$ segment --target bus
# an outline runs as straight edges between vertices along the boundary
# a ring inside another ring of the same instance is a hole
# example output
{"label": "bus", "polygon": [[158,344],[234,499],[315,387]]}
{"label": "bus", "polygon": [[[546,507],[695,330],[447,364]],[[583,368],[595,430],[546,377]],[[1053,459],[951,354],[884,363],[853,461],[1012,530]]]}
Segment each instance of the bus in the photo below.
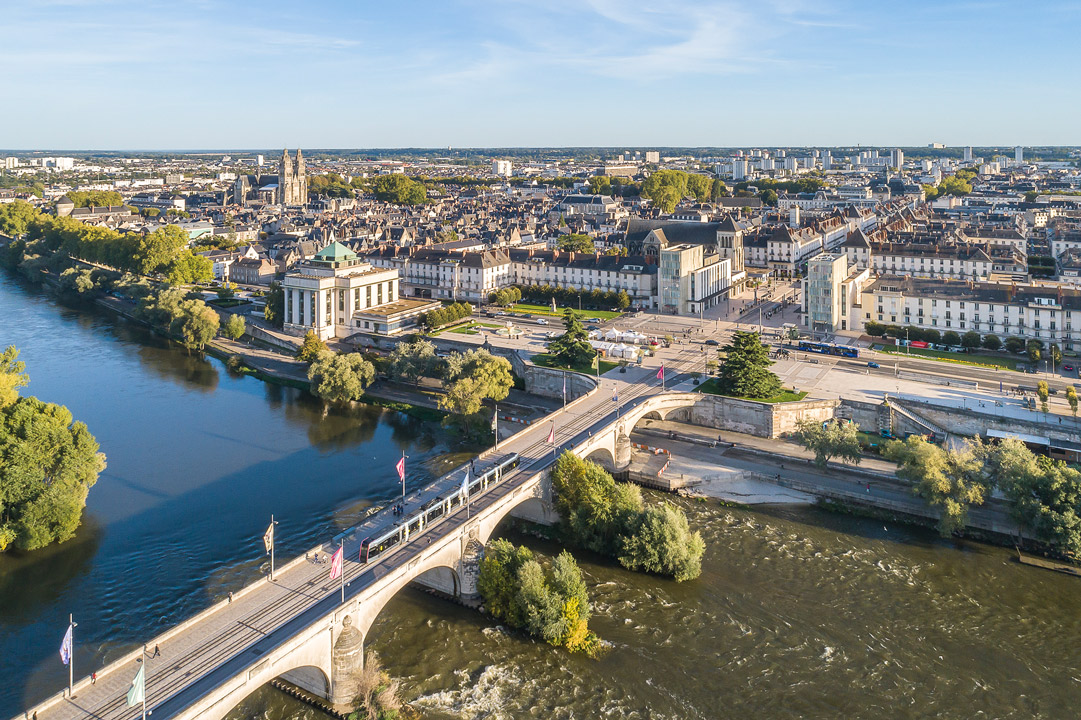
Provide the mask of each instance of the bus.
{"label": "bus", "polygon": [[859,356],[859,349],[853,346],[838,345],[834,343],[817,342],[801,340],[798,345],[798,350],[836,356],[854,358]]}

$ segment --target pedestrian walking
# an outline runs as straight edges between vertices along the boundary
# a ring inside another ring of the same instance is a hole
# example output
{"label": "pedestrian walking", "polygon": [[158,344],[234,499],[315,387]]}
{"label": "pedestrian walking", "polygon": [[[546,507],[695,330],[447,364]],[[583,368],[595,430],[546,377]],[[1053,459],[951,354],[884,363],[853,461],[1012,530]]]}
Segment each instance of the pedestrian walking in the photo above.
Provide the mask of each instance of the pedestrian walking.
{"label": "pedestrian walking", "polygon": [[230,604],[233,600],[233,592],[229,592],[228,595],[228,601]]}
{"label": "pedestrian walking", "polygon": [[97,684],[96,683],[96,672],[93,672],[91,676],[92,684],[93,685]]}
{"label": "pedestrian walking", "polygon": [[866,485],[866,489],[867,493],[870,493],[871,487],[870,483],[868,482]]}
{"label": "pedestrian walking", "polygon": [[155,644],[154,652],[153,657],[158,657],[160,656],[160,652],[159,645]]}

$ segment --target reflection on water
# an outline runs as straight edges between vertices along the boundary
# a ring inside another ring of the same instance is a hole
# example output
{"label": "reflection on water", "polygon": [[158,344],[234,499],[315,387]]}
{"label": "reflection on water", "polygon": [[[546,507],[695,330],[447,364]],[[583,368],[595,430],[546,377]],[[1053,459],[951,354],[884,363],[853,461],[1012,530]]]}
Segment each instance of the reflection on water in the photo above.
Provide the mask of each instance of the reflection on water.
{"label": "reflection on water", "polygon": [[404,450],[412,457],[411,474],[420,478],[446,454],[445,438],[434,428],[402,415],[368,406],[327,409],[302,391],[228,373],[221,362],[189,353],[139,326],[92,307],[62,306],[55,299],[7,274],[0,274],[0,345],[17,344],[32,379],[26,392],[69,406],[76,418],[86,422],[108,457],[108,468],[91,491],[83,524],[75,540],[34,554],[0,556],[0,653],[10,681],[0,686],[0,717],[12,716],[32,701],[53,693],[66,683],[66,673],[55,654],[70,612],[77,620],[75,671],[82,674],[257,577],[266,564],[261,537],[271,514],[277,516],[279,559],[298,554],[360,518],[373,503],[387,502],[400,491],[393,464]]}

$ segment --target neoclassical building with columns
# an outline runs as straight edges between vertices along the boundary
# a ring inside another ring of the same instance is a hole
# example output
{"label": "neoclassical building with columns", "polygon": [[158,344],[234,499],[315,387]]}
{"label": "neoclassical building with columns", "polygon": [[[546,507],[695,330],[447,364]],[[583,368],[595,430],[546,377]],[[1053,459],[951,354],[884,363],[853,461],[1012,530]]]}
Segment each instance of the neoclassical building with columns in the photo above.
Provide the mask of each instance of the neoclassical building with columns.
{"label": "neoclassical building with columns", "polygon": [[295,335],[304,335],[310,330],[322,339],[346,338],[359,333],[386,335],[397,334],[415,324],[418,315],[440,306],[439,301],[404,299],[399,296],[399,277],[397,269],[377,269],[340,243],[335,242],[286,274],[283,282],[284,300],[284,332]]}

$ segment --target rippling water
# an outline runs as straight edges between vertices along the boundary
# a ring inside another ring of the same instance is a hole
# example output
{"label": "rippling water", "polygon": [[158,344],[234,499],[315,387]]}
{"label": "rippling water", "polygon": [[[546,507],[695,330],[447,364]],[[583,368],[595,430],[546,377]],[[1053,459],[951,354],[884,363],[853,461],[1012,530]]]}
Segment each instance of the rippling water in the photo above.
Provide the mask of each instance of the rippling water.
{"label": "rippling water", "polygon": [[[578,553],[596,608],[591,625],[612,648],[600,661],[576,657],[501,628],[473,611],[408,589],[380,614],[367,643],[404,684],[404,696],[430,720],[546,718],[1050,718],[1076,717],[1081,706],[1081,580],[1018,565],[1005,549],[943,541],[930,532],[801,507],[724,508],[715,502],[678,501],[707,541],[703,577],[683,584],[624,571],[606,559]],[[5,708],[17,707],[23,688],[53,690],[64,683],[54,656],[69,606],[88,616],[87,636],[129,641],[205,604],[209,597],[254,572],[260,560],[255,532],[274,506],[308,536],[291,540],[297,548],[363,507],[364,499],[335,515],[350,498],[387,496],[394,478],[365,476],[384,438],[394,454],[405,443],[436,458],[439,442],[394,415],[323,419],[297,395],[255,381],[231,379],[216,363],[196,363],[141,333],[111,329],[111,321],[58,310],[31,292],[0,287],[0,314],[27,303],[47,336],[59,327],[108,335],[109,352],[89,350],[95,361],[81,364],[78,346],[59,356],[45,344],[30,360],[35,392],[72,406],[106,445],[111,467],[92,495],[87,525],[77,540],[28,559],[0,558],[0,645],[7,667],[25,667],[2,699]],[[233,720],[322,720],[326,717],[268,687],[250,696],[232,715]],[[72,376],[71,366],[95,367],[104,362],[101,393],[88,381],[54,387],[44,375]],[[512,536],[551,556],[559,549],[536,539]],[[140,465],[159,460],[169,473],[142,471]],[[274,499],[295,498],[303,507],[283,509]],[[198,454],[175,447],[177,440],[199,446]],[[183,469],[198,460],[198,472]]]}

